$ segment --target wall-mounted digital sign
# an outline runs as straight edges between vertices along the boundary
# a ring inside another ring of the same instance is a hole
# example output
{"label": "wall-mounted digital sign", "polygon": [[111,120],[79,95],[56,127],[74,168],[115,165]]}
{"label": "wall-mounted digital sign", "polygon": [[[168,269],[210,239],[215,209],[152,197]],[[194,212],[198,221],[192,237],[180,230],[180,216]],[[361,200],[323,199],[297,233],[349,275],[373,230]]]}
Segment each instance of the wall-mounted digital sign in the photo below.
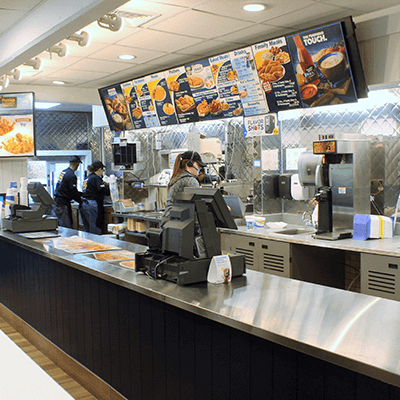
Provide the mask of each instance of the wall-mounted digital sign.
{"label": "wall-mounted digital sign", "polygon": [[367,96],[367,87],[361,64],[352,18],[348,17],[337,22],[255,44],[251,46],[200,60],[162,72],[157,73],[134,80],[99,89],[99,93],[112,131],[137,129],[240,116],[249,117],[293,109],[356,102],[358,98]]}
{"label": "wall-mounted digital sign", "polygon": [[35,146],[34,93],[29,92],[25,93],[8,93],[0,94],[0,158],[11,157],[24,157],[35,156]]}

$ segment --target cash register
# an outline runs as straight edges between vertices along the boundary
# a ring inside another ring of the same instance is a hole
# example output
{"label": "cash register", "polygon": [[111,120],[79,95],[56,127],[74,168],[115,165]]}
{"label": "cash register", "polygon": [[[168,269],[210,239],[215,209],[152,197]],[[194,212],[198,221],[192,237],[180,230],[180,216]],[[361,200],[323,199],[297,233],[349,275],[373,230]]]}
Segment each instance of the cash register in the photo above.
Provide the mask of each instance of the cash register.
{"label": "cash register", "polygon": [[47,231],[56,230],[58,226],[58,219],[46,214],[46,213],[50,206],[55,205],[53,198],[51,196],[40,182],[33,182],[28,183],[27,190],[33,201],[33,205],[29,207],[28,206],[12,205],[11,208],[11,216],[7,218],[3,218],[2,222],[3,228],[15,233],[28,232]]}
{"label": "cash register", "polygon": [[[163,279],[183,285],[207,281],[208,270],[213,256],[221,255],[220,241],[216,227],[238,229],[236,224],[219,189],[203,188],[188,188],[182,192],[178,193],[170,213],[170,220],[164,224],[162,228],[151,228],[147,231],[148,245],[149,249],[142,253],[136,253],[135,260],[135,272],[143,272],[153,279]],[[231,253],[229,256],[232,268],[232,277],[241,276],[245,271],[245,257],[241,254]]]}

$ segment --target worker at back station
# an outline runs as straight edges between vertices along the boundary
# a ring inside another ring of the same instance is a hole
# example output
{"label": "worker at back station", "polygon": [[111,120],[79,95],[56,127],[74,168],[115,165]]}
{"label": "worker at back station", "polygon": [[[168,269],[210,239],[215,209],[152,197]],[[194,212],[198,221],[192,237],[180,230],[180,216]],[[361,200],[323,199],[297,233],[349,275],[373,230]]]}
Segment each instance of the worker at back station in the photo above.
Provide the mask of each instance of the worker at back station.
{"label": "worker at back station", "polygon": [[69,167],[62,171],[57,182],[54,194],[54,199],[56,204],[55,209],[55,213],[58,219],[58,224],[63,227],[72,228],[73,226],[71,202],[73,200],[81,204],[81,192],[78,191],[77,186],[77,178],[75,174],[82,162],[78,156],[74,156],[69,159]]}
{"label": "worker at back station", "polygon": [[105,167],[101,161],[97,161],[87,167],[90,173],[83,183],[82,201],[80,210],[84,227],[84,231],[96,234],[102,234],[104,219],[104,197],[110,195],[110,192],[108,184],[104,182],[102,177],[104,173]]}
{"label": "worker at back station", "polygon": [[176,197],[177,193],[183,192],[185,187],[200,187],[198,177],[202,168],[207,165],[203,162],[199,153],[198,152],[189,150],[183,153],[178,154],[175,161],[172,175],[167,188],[168,192],[165,211],[162,216],[162,225],[166,223],[169,219],[170,212]]}

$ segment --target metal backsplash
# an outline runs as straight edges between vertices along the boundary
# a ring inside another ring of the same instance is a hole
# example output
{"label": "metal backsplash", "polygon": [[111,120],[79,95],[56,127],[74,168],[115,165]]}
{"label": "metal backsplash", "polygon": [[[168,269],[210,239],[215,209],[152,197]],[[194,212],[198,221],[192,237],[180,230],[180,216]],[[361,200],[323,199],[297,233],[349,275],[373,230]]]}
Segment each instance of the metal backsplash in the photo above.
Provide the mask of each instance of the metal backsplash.
{"label": "metal backsplash", "polygon": [[[240,183],[253,182],[254,207],[255,212],[264,214],[280,212],[299,213],[311,209],[310,202],[278,199],[272,185],[272,176],[280,174],[293,174],[298,171],[287,166],[287,150],[304,149],[311,150],[313,141],[317,139],[318,133],[335,132],[357,133],[367,135],[371,140],[371,193],[375,199],[371,212],[391,213],[395,206],[400,186],[399,176],[400,146],[400,89],[388,89],[370,92],[369,98],[361,100],[355,105],[350,104],[284,112],[278,113],[279,135],[266,135],[254,138],[243,138],[242,118],[214,121],[210,123],[195,123],[197,127],[208,137],[217,137],[221,140],[226,160],[226,177],[235,179]],[[93,160],[102,159],[109,173],[117,173],[121,171],[111,171],[112,157],[111,145],[114,135],[108,128],[92,128],[91,113],[36,111],[36,140],[38,150],[58,150],[91,149]],[[158,174],[165,166],[161,153],[168,150],[187,148],[187,136],[194,124],[181,125],[144,130],[125,132],[129,138],[141,143],[141,160],[137,168],[129,173],[132,180],[144,180]],[[137,201],[136,194],[130,186],[126,188],[125,197],[130,197]],[[157,139],[161,139],[161,151],[154,151]],[[257,169],[253,167],[254,160],[260,160],[262,167]]]}

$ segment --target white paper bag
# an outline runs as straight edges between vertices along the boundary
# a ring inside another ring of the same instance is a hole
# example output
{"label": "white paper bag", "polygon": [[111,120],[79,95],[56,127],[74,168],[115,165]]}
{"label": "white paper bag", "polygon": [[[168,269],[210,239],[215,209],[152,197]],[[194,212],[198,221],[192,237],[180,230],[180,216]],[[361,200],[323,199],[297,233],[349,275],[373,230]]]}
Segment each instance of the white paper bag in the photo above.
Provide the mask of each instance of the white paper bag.
{"label": "white paper bag", "polygon": [[217,256],[213,256],[210,264],[207,277],[207,281],[211,283],[217,283],[215,284],[226,283],[230,283],[232,276],[232,269],[230,260],[229,255],[221,255]]}

